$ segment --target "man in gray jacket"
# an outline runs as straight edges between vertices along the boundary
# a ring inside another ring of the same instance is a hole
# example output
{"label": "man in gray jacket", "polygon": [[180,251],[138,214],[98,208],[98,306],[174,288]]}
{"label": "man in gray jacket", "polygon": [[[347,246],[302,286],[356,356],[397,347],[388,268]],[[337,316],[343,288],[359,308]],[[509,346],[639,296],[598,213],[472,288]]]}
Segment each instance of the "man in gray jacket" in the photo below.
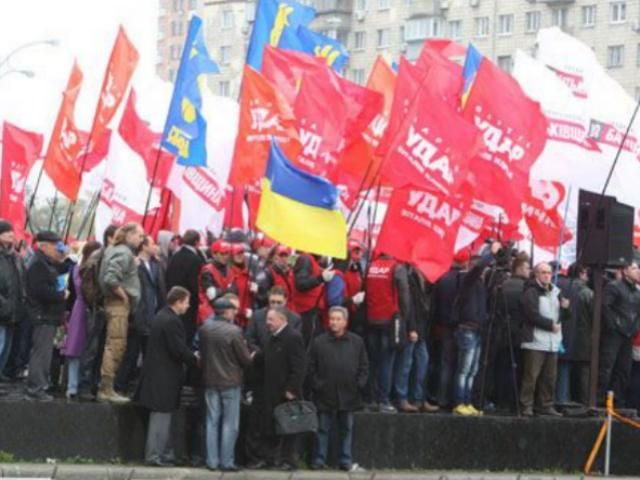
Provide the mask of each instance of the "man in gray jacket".
{"label": "man in gray jacket", "polygon": [[126,403],[129,399],[117,394],[113,387],[115,377],[123,357],[126,347],[129,314],[134,309],[141,295],[141,290],[138,272],[138,261],[135,255],[144,238],[144,232],[141,226],[135,223],[130,223],[118,229],[115,236],[114,244],[106,249],[101,265],[99,282],[104,298],[104,308],[107,322],[106,337],[101,370],[101,382],[97,400],[118,403]]}
{"label": "man in gray jacket", "polygon": [[[250,365],[253,355],[249,353],[241,329],[233,323],[238,307],[238,302],[224,297],[214,301],[215,317],[205,322],[199,330],[199,353],[203,374],[203,381],[205,388],[205,398],[207,409],[206,431],[207,457],[207,467],[212,470],[237,471],[234,454],[239,427],[241,392],[244,368]],[[219,426],[222,422],[221,435]]]}

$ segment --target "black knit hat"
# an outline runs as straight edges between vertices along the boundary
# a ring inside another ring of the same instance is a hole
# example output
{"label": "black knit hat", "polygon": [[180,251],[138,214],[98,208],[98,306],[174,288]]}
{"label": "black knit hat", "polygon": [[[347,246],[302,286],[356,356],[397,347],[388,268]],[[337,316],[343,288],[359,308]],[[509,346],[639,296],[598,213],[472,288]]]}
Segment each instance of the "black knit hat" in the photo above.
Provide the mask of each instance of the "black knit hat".
{"label": "black knit hat", "polygon": [[223,298],[218,298],[213,304],[213,306],[215,313],[221,313],[227,310],[231,309],[235,309],[236,307],[229,299]]}
{"label": "black knit hat", "polygon": [[7,221],[4,220],[0,220],[0,234],[3,234],[10,231],[14,231],[13,225]]}

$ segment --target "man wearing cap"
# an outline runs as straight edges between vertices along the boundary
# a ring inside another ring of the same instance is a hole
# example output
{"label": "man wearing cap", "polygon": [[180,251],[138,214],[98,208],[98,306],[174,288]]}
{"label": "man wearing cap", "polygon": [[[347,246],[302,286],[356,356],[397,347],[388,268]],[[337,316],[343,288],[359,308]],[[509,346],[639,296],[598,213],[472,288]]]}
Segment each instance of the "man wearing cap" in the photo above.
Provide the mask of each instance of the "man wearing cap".
{"label": "man wearing cap", "polygon": [[251,273],[247,265],[245,257],[245,248],[243,243],[233,243],[230,248],[231,258],[230,272],[231,278],[231,289],[237,294],[240,301],[240,309],[235,320],[242,329],[246,327],[252,315],[253,296],[258,290],[258,284],[251,280]]}
{"label": "man wearing cap", "polygon": [[19,313],[24,301],[25,292],[24,279],[24,272],[20,258],[15,251],[14,246],[15,239],[13,227],[9,222],[0,221],[0,379],[4,380],[2,373],[7,362],[11,349],[14,327],[21,319]]}
{"label": "man wearing cap", "polygon": [[344,306],[348,308],[349,312],[349,329],[361,335],[365,336],[365,322],[363,305],[365,296],[363,283],[364,273],[362,266],[362,261],[363,247],[360,242],[351,239],[348,243],[348,260],[336,263],[336,267],[342,274],[345,285],[344,299]]}
{"label": "man wearing cap", "polygon": [[241,390],[243,382],[244,369],[250,364],[253,355],[249,353],[240,328],[233,324],[238,306],[230,300],[223,297],[214,301],[215,321],[207,321],[199,328],[199,352],[203,374],[207,412],[206,428],[207,432],[207,467],[212,470],[237,471],[234,452],[239,429]]}
{"label": "man wearing cap", "polygon": [[45,392],[49,383],[51,361],[53,350],[53,341],[56,329],[63,321],[65,309],[65,302],[68,292],[65,287],[65,280],[64,275],[69,268],[62,263],[67,249],[57,234],[49,231],[44,231],[37,234],[36,239],[38,247],[27,268],[26,279],[27,304],[33,328],[32,337],[32,347],[29,365],[29,372],[26,391],[28,399],[44,401],[49,401],[53,398]]}
{"label": "man wearing cap", "polygon": [[211,244],[212,259],[202,266],[199,278],[199,297],[198,320],[199,325],[203,324],[206,320],[212,316],[214,312],[212,306],[214,301],[228,292],[231,284],[231,275],[228,267],[230,251],[230,244],[222,240],[217,240]]}
{"label": "man wearing cap", "polygon": [[294,288],[294,278],[293,271],[289,265],[289,261],[291,254],[291,249],[284,245],[279,245],[274,249],[270,264],[259,272],[256,280],[258,284],[259,288],[258,298],[262,306],[268,303],[268,294],[272,287],[279,286],[285,289],[288,298],[291,300]]}
{"label": "man wearing cap", "polygon": [[114,244],[106,249],[100,270],[100,286],[104,296],[104,305],[106,317],[107,329],[101,371],[101,382],[97,397],[99,401],[107,401],[117,403],[126,403],[129,399],[118,394],[114,390],[114,380],[124,354],[126,347],[129,314],[134,311],[141,295],[141,289],[138,271],[138,262],[135,255],[144,238],[144,231],[140,225],[135,223],[130,223],[119,228],[115,235]]}
{"label": "man wearing cap", "polygon": [[188,290],[190,294],[191,302],[189,308],[182,318],[186,336],[188,341],[192,338],[196,328],[200,300],[199,295],[199,280],[201,269],[205,263],[205,259],[200,253],[198,249],[201,239],[200,234],[195,230],[187,230],[182,239],[182,245],[176,253],[170,256],[167,267],[166,277],[167,281],[167,288],[169,289],[175,286],[180,286]]}

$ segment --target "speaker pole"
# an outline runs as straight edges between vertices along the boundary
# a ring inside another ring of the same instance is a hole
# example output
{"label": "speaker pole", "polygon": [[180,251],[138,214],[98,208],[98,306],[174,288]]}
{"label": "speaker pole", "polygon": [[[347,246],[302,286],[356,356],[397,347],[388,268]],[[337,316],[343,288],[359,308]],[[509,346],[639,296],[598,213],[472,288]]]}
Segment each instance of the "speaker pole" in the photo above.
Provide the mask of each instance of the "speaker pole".
{"label": "speaker pole", "polygon": [[601,323],[601,317],[604,267],[599,264],[592,267],[594,286],[592,329],[592,346],[590,368],[590,380],[589,403],[589,407],[595,409],[597,405],[599,360],[599,350]]}

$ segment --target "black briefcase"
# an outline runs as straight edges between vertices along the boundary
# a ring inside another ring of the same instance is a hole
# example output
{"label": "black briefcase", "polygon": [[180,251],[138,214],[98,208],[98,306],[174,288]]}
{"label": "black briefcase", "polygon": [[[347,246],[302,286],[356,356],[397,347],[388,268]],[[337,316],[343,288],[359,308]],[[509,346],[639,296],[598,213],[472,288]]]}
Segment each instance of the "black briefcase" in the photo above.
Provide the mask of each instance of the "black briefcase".
{"label": "black briefcase", "polygon": [[294,400],[278,405],[274,410],[275,430],[277,435],[286,435],[310,432],[316,432],[318,428],[317,410],[314,404],[310,402],[301,400]]}

